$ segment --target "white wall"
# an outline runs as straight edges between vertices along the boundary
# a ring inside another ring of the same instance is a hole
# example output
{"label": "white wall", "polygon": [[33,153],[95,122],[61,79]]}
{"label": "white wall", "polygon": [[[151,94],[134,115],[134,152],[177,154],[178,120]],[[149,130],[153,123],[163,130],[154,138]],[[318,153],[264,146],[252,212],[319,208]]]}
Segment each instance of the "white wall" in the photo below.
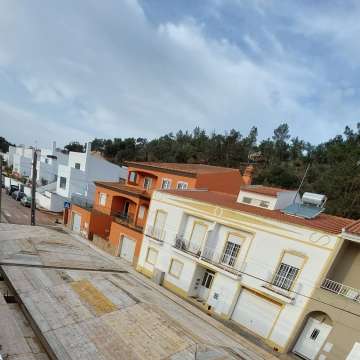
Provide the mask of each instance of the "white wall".
{"label": "white wall", "polygon": [[[217,272],[210,293],[208,303],[213,306],[216,313],[230,316],[237,299],[239,286],[242,285],[261,293],[266,297],[277,299],[285,305],[268,339],[280,346],[284,346],[301,317],[313,289],[317,286],[329,258],[336,247],[339,240],[336,236],[311,229],[262,217],[244,213],[237,217],[217,217],[214,210],[205,211],[203,204],[198,206],[187,199],[160,192],[155,192],[152,198],[147,221],[147,225],[154,225],[155,210],[160,209],[168,213],[165,228],[166,233],[164,245],[159,245],[145,236],[138,264],[149,270],[154,268],[146,263],[145,258],[149,246],[157,248],[159,253],[155,267],[160,269],[166,273],[165,279],[185,291],[189,291],[193,279],[196,274],[196,266],[205,265],[203,261],[182,252],[172,247],[176,235],[183,227],[187,234],[192,224],[197,219],[196,212],[199,219],[206,219],[208,223],[218,223],[207,240],[216,245],[216,250],[220,255],[224,248],[228,232],[235,232],[243,236],[243,243],[235,266],[242,271],[241,279],[215,265],[206,265]],[[304,265],[295,284],[294,291],[287,293],[289,298],[270,289],[267,281],[271,281],[280,261],[284,251],[290,251],[304,258]],[[179,280],[168,274],[171,257],[181,260],[185,264]],[[218,299],[212,298],[215,292],[219,294]],[[240,214],[234,210],[232,214]],[[225,213],[230,214],[228,208]],[[216,243],[212,237],[216,236]],[[184,222],[184,217],[188,223]]]}

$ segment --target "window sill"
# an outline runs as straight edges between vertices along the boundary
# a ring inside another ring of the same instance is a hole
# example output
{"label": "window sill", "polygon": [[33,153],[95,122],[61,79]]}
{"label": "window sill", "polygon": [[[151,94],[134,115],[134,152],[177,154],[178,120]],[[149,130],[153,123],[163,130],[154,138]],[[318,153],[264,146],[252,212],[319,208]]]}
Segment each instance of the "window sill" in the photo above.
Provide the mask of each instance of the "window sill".
{"label": "window sill", "polygon": [[261,286],[265,292],[272,295],[273,296],[275,296],[281,300],[285,303],[290,304],[295,300],[294,296],[291,296],[291,291],[288,291],[274,286],[270,284],[265,284]]}

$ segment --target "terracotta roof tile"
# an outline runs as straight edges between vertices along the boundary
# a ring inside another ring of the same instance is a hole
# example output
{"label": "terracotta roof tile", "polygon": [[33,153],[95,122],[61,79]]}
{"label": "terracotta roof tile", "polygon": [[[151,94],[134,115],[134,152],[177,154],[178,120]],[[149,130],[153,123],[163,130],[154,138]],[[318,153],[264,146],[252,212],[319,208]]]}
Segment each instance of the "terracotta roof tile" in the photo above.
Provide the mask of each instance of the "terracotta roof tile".
{"label": "terracotta roof tile", "polygon": [[170,190],[166,190],[165,192],[174,195],[192,199],[217,205],[247,213],[287,223],[304,226],[325,232],[335,234],[340,234],[343,228],[350,225],[354,220],[325,214],[323,213],[313,219],[306,219],[285,214],[278,210],[270,210],[236,202],[238,196],[218,192],[210,191]]}
{"label": "terracotta roof tile", "polygon": [[137,166],[157,169],[176,171],[187,173],[194,175],[199,174],[205,174],[223,172],[238,172],[241,170],[237,169],[224,167],[207,165],[203,164],[178,163],[149,162],[127,162],[127,165],[130,166],[137,167]]}
{"label": "terracotta roof tile", "polygon": [[356,221],[354,221],[344,229],[348,233],[356,235],[360,235],[360,219]]}
{"label": "terracotta roof tile", "polygon": [[272,187],[260,185],[247,185],[249,186],[241,187],[242,188],[240,189],[245,191],[259,194],[273,197],[277,197],[278,193],[281,192],[285,192],[292,191],[294,190],[281,189],[283,188],[276,187]]}

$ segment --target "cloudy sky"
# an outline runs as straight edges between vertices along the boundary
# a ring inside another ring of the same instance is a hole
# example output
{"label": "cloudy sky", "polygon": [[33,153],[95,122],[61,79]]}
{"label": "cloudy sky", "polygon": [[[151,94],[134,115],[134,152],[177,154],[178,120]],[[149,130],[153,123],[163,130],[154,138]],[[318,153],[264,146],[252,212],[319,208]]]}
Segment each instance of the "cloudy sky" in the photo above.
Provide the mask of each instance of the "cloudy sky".
{"label": "cloudy sky", "polygon": [[260,138],[271,136],[273,130],[280,122],[289,122],[292,134],[313,142],[318,143],[342,131],[347,124],[353,127],[360,121],[360,42],[360,1],[329,1],[241,0],[48,0],[0,0],[0,135],[16,143],[47,145],[54,139],[62,145],[72,140],[86,141],[96,137],[154,137],[170,131],[189,129],[199,126],[209,131],[235,128],[246,134],[253,125],[258,126]]}

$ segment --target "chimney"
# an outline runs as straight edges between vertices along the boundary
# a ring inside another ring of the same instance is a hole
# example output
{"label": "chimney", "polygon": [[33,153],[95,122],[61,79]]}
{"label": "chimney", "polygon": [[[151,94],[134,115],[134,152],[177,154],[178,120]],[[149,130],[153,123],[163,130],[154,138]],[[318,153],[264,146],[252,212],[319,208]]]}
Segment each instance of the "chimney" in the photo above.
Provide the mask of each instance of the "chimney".
{"label": "chimney", "polygon": [[53,141],[52,146],[52,154],[54,155],[56,152],[56,141]]}
{"label": "chimney", "polygon": [[91,154],[91,145],[92,143],[91,142],[87,142],[86,147],[86,154],[89,155]]}
{"label": "chimney", "polygon": [[252,181],[252,178],[254,170],[254,166],[253,165],[249,165],[245,168],[243,176],[244,185],[251,185]]}

